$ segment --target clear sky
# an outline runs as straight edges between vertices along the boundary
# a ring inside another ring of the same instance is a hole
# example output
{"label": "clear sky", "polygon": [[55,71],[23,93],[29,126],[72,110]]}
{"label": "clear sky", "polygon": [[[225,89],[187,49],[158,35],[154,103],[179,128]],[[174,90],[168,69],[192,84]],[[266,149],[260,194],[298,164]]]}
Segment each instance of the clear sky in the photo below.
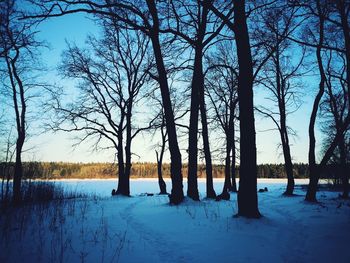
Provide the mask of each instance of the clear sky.
{"label": "clear sky", "polygon": [[[98,33],[97,26],[83,15],[79,14],[73,15],[50,19],[42,23],[38,28],[39,32],[38,37],[42,40],[46,40],[51,46],[50,50],[43,50],[43,61],[51,70],[45,74],[47,80],[63,84],[66,89],[70,89],[74,83],[66,80],[62,82],[61,78],[54,69],[61,60],[61,54],[66,45],[65,41],[74,41],[78,46],[83,45],[86,38],[87,33]],[[32,149],[25,154],[27,160],[54,161],[89,162],[110,162],[114,160],[114,151],[102,152],[92,152],[87,145],[82,145],[73,150],[72,147],[74,135],[61,132],[55,134],[47,133],[37,136],[32,136],[25,147]],[[306,85],[303,91],[305,95],[303,98],[304,103],[298,111],[289,117],[288,124],[297,131],[298,137],[291,139],[291,149],[294,162],[307,162],[308,144],[308,125],[312,104],[313,97],[317,83]],[[262,132],[264,130],[274,128],[273,123],[256,115],[256,123],[258,163],[278,163],[283,162],[283,157],[281,154],[281,150],[278,146],[280,139],[279,135],[276,131]],[[155,155],[152,146],[157,142],[148,135],[144,134],[137,137],[133,143],[133,150],[138,156],[133,156],[133,161],[155,161]],[[264,103],[264,94],[255,89],[255,100],[256,104]],[[183,152],[183,160],[187,161],[187,157]],[[185,149],[187,142],[181,147]]]}

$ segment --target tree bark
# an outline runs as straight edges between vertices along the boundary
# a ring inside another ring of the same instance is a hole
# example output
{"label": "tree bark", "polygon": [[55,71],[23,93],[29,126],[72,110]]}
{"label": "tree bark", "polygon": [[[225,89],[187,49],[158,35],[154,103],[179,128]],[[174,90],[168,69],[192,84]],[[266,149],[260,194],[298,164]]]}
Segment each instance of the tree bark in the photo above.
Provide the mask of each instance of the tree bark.
{"label": "tree bark", "polygon": [[212,198],[213,200],[216,196],[216,194],[213,185],[212,162],[210,149],[209,136],[207,119],[206,110],[205,98],[204,89],[204,78],[202,62],[202,55],[200,58],[200,67],[199,71],[200,78],[199,93],[199,100],[201,117],[202,129],[202,133],[204,152],[205,156],[206,168],[206,190],[207,198]]}
{"label": "tree bark", "polygon": [[13,201],[15,205],[16,205],[20,204],[22,200],[21,189],[21,182],[23,175],[23,169],[21,157],[22,149],[24,143],[25,135],[21,132],[19,132],[18,137],[16,144],[16,155],[14,171],[13,188]]}
{"label": "tree bark", "polygon": [[[15,52],[14,58],[10,58],[7,53],[5,57],[8,73],[12,89],[12,98],[13,100],[16,119],[17,138],[16,145],[16,154],[14,174],[13,185],[13,201],[15,205],[20,204],[22,200],[21,191],[21,182],[23,175],[23,170],[21,156],[26,134],[25,125],[26,127],[26,107],[25,92],[24,88],[23,83],[18,73],[16,64],[18,60],[20,52],[17,46],[14,46]],[[19,90],[16,89],[17,85]],[[19,96],[19,102],[18,99],[18,94]]]}
{"label": "tree bark", "polygon": [[129,194],[126,189],[125,173],[124,164],[123,142],[123,137],[122,132],[121,130],[118,135],[118,144],[117,151],[118,171],[118,185],[117,189],[116,194],[124,195],[128,196]]}
{"label": "tree bark", "polygon": [[215,198],[216,194],[213,185],[213,184],[212,161],[211,156],[209,140],[208,127],[207,121],[206,110],[204,92],[204,84],[203,87],[203,92],[200,92],[200,97],[201,101],[200,106],[201,115],[202,127],[202,133],[204,150],[206,165],[206,188],[207,198]]}
{"label": "tree bark", "polygon": [[160,194],[167,194],[165,181],[164,180],[162,174],[162,163],[164,150],[165,146],[165,142],[163,142],[162,148],[160,154],[160,156],[158,156],[158,152],[156,151],[157,166],[158,178],[158,183],[160,190]]}
{"label": "tree bark", "polygon": [[131,132],[132,132],[131,120],[132,116],[132,101],[133,100],[129,101],[130,105],[127,109],[126,120],[126,133],[125,152],[125,175],[124,173],[125,179],[125,186],[124,184],[125,189],[125,193],[127,193],[127,195],[130,195],[130,179],[131,165],[132,167],[131,160],[131,150],[132,136]]}
{"label": "tree bark", "polygon": [[289,142],[288,141],[288,136],[287,131],[285,131],[283,136],[282,134],[280,135],[285,137],[283,144],[282,142],[282,145],[285,163],[285,169],[287,176],[287,181],[288,179],[286,190],[283,194],[289,196],[293,195],[294,187],[295,185],[293,173],[293,166],[291,158]]}
{"label": "tree bark", "polygon": [[162,115],[161,135],[162,139],[162,143],[160,153],[158,157],[158,151],[154,151],[156,152],[157,166],[158,178],[158,182],[160,190],[160,194],[167,194],[166,185],[165,181],[163,180],[162,169],[162,165],[164,153],[165,152],[166,142],[167,133],[163,130],[165,123],[164,115]]}
{"label": "tree bark", "polygon": [[198,29],[194,46],[195,55],[194,60],[194,67],[191,88],[191,103],[190,114],[189,137],[189,142],[188,185],[188,196],[194,200],[199,200],[198,185],[197,179],[198,151],[197,137],[198,133],[198,120],[199,110],[201,111],[202,131],[203,144],[206,163],[207,189],[207,197],[212,197],[214,193],[214,190],[212,186],[212,168],[207,123],[207,119],[205,109],[204,86],[203,61],[203,44],[206,28],[208,9],[205,1],[204,3],[201,15],[198,15]]}
{"label": "tree bark", "polygon": [[316,142],[314,128],[316,120],[319,104],[324,93],[325,88],[325,84],[326,78],[323,65],[321,53],[324,39],[324,17],[321,11],[320,1],[318,0],[317,3],[317,7],[319,15],[319,41],[316,50],[316,54],[317,60],[320,76],[319,90],[315,98],[313,105],[312,112],[310,117],[309,128],[309,151],[308,155],[309,163],[309,175],[310,179],[306,195],[305,200],[311,202],[316,202],[317,200],[316,198],[317,186],[319,178],[319,168],[317,167],[315,153],[315,148]]}
{"label": "tree bark", "polygon": [[159,23],[156,5],[154,0],[147,0],[147,4],[151,15],[153,20],[153,26],[149,32],[156,62],[159,82],[163,104],[166,121],[166,125],[168,136],[170,154],[171,164],[171,172],[172,188],[170,196],[170,203],[174,204],[178,204],[182,202],[184,197],[183,190],[182,165],[181,154],[179,148],[177,139],[175,123],[174,116],[171,103],[170,96],[169,88],[167,80],[167,75],[164,63],[159,40]]}
{"label": "tree bark", "polygon": [[231,173],[232,169],[231,164],[231,153],[234,141],[234,110],[235,104],[234,104],[232,96],[231,95],[229,109],[230,107],[228,125],[227,123],[225,131],[226,139],[226,147],[225,168],[225,177],[224,186],[222,191],[222,195],[227,194],[232,189],[231,178]]}
{"label": "tree bark", "polygon": [[295,184],[293,174],[293,167],[290,150],[289,140],[286,121],[286,101],[285,97],[286,91],[286,83],[282,79],[281,75],[280,60],[280,56],[279,49],[277,46],[276,51],[276,83],[278,99],[278,103],[280,118],[280,134],[283,152],[285,163],[284,165],[287,176],[287,186],[284,195],[290,196],[293,195],[294,187]]}
{"label": "tree bark", "polygon": [[253,97],[253,69],[252,58],[249,40],[248,30],[246,21],[245,6],[245,0],[238,0],[234,2],[234,11],[235,35],[236,41],[238,62],[239,66],[238,89],[238,93],[240,117],[240,179],[238,197],[238,215],[253,218],[258,218],[261,216],[258,208],[257,185],[256,141],[255,132]]}
{"label": "tree bark", "polygon": [[187,196],[195,200],[199,200],[198,186],[197,177],[198,155],[198,145],[197,141],[198,131],[199,102],[199,88],[202,84],[202,79],[200,75],[200,70],[202,66],[202,52],[196,48],[195,53],[194,69],[191,87],[191,95],[190,118],[189,130],[188,155],[188,185]]}

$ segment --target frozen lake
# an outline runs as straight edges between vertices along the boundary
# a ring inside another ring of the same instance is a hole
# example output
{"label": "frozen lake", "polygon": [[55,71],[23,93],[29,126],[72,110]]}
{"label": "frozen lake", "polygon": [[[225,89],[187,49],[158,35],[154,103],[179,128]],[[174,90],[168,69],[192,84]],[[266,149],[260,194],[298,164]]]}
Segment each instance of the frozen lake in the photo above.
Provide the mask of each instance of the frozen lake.
{"label": "frozen lake", "polygon": [[[84,180],[78,179],[71,179],[65,180],[54,181],[58,184],[62,185],[66,189],[84,193],[89,194],[95,194],[103,197],[110,196],[113,188],[117,188],[118,180],[116,179],[88,179]],[[144,193],[159,193],[158,179],[154,178],[148,179],[130,179],[130,189],[131,195],[138,195]],[[270,190],[275,190],[283,192],[287,182],[287,179],[258,179],[258,188],[262,188],[266,187]],[[214,179],[214,188],[217,193],[221,193],[224,181],[224,179]],[[198,185],[199,191],[204,198],[205,196],[206,183],[205,179],[198,179]],[[300,185],[304,185],[308,183],[308,179],[296,179],[296,186]],[[167,191],[170,192],[171,190],[171,179],[165,179],[167,186]],[[184,180],[184,194],[187,190],[187,180]],[[299,187],[296,187],[297,192]]]}

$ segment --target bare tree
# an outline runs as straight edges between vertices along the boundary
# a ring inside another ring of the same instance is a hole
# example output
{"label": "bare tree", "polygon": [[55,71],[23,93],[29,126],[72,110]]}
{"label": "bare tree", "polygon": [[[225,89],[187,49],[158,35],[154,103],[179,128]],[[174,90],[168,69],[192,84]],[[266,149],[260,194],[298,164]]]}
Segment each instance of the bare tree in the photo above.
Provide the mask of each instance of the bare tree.
{"label": "bare tree", "polygon": [[[240,123],[240,179],[238,195],[238,215],[255,218],[260,218],[260,213],[258,208],[257,187],[257,171],[256,148],[255,128],[254,117],[253,92],[253,84],[254,80],[253,63],[250,40],[247,23],[246,2],[244,0],[232,1],[234,18],[233,22],[229,13],[220,12],[212,3],[209,8],[219,17],[223,20],[227,26],[235,35],[236,51],[239,69],[238,84],[239,115]],[[251,9],[248,13],[251,13]]]}
{"label": "bare tree", "polygon": [[162,167],[164,154],[167,141],[167,133],[165,129],[165,118],[163,113],[161,116],[160,133],[161,131],[161,143],[159,152],[156,150],[155,149],[157,164],[158,182],[160,190],[160,194],[167,194],[166,186],[165,182],[163,178]]}
{"label": "bare tree", "polygon": [[[317,114],[321,101],[326,89],[327,82],[326,68],[327,60],[326,52],[330,50],[342,53],[347,70],[345,71],[346,89],[346,94],[347,101],[350,97],[350,92],[348,86],[350,82],[350,34],[348,16],[346,15],[350,7],[349,3],[341,0],[337,1],[324,1],[316,0],[314,1],[291,1],[291,5],[298,5],[304,8],[304,16],[308,18],[308,23],[304,32],[303,39],[297,39],[293,38],[293,41],[311,48],[315,49],[320,80],[319,85],[319,89],[314,101],[309,126],[309,168],[310,180],[305,200],[312,202],[317,202],[316,196],[318,181],[320,176],[320,172],[329,161],[350,123],[350,114],[346,115],[342,124],[337,131],[323,155],[319,164],[316,163],[315,150],[316,140],[314,130]],[[337,36],[335,39],[334,34]]]}
{"label": "bare tree", "polygon": [[[204,1],[194,0],[192,1],[171,1],[169,7],[170,12],[165,12],[165,17],[168,22],[165,26],[161,27],[161,32],[174,35],[175,40],[182,42],[186,46],[188,45],[194,54],[193,63],[193,72],[191,82],[191,98],[189,131],[188,146],[188,186],[187,195],[194,200],[199,200],[197,176],[198,162],[198,141],[197,137],[199,131],[198,127],[199,111],[201,116],[203,144],[206,167],[206,171],[207,181],[206,190],[208,198],[215,198],[216,195],[213,186],[212,165],[212,161],[209,141],[209,137],[204,89],[203,57],[206,51],[223,29],[224,25],[208,8],[209,1]],[[220,8],[224,8],[228,5],[224,3]]]}
{"label": "bare tree", "polygon": [[[157,164],[158,182],[160,190],[160,194],[167,194],[166,187],[163,177],[163,166],[164,154],[169,150],[167,146],[168,136],[165,124],[165,119],[162,102],[158,92],[160,90],[156,89],[149,93],[150,99],[151,101],[155,102],[153,106],[155,119],[153,127],[152,126],[154,136],[158,132],[160,132],[160,141],[155,147],[155,149]],[[186,104],[187,98],[175,88],[172,84],[176,82],[174,78],[176,74],[176,70],[171,76],[170,88],[172,105],[175,116],[176,126],[177,124],[177,129],[184,128],[188,129],[188,127],[184,127],[180,122],[182,122],[182,118],[190,111],[186,109]]]}
{"label": "bare tree", "polygon": [[140,90],[146,85],[148,78],[148,73],[152,64],[151,58],[148,53],[149,40],[145,35],[124,29],[115,24],[113,20],[103,20],[103,38],[99,40],[90,36],[88,39],[89,51],[70,45],[63,55],[63,62],[60,69],[64,76],[80,80],[78,100],[63,106],[59,97],[55,98],[53,107],[58,118],[52,127],[55,130],[83,132],[83,137],[79,140],[82,142],[91,138],[95,139],[95,147],[104,147],[103,142],[107,140],[117,152],[118,172],[118,188],[114,193],[128,196],[130,192],[130,183],[131,159],[132,154],[131,147],[132,141],[138,133],[152,126],[152,121],[144,127],[134,127],[132,117],[134,108],[140,100]]}
{"label": "bare tree", "polygon": [[[335,64],[333,70],[338,63],[332,63],[332,49],[330,53],[329,61],[327,67],[328,78],[326,82],[327,90],[327,94],[329,98],[331,110],[334,118],[333,123],[335,123],[335,130],[336,132],[333,139],[324,155],[320,164],[321,167],[325,166],[329,160],[336,147],[338,147],[340,154],[340,163],[342,174],[343,188],[343,198],[348,198],[349,192],[349,175],[347,170],[346,145],[345,138],[350,126],[350,54],[350,29],[348,13],[350,9],[350,4],[348,1],[338,0],[331,3],[331,14],[325,18],[331,23],[331,29],[329,30],[332,40],[335,40],[336,46],[343,47],[343,52],[336,51],[337,56],[340,61],[339,64],[343,66],[339,69],[340,74],[332,74],[329,69],[331,64]],[[334,77],[340,84],[341,89],[335,89],[331,82]],[[332,30],[335,28],[340,30]]]}
{"label": "bare tree", "polygon": [[264,65],[260,83],[268,90],[271,95],[268,99],[278,110],[276,111],[272,106],[266,107],[260,106],[256,108],[263,116],[271,119],[276,126],[281,138],[281,143],[285,164],[285,169],[288,180],[285,195],[293,195],[294,186],[294,182],[292,158],[290,147],[290,134],[294,135],[295,133],[293,129],[287,125],[287,116],[297,111],[301,104],[298,88],[300,84],[298,80],[302,75],[301,69],[303,63],[305,52],[303,49],[299,54],[300,58],[296,64],[291,61],[289,54],[292,49],[297,53],[297,48],[290,40],[286,39],[284,33],[289,31],[288,27],[292,28],[293,24],[292,20],[295,15],[293,8],[286,8],[283,6],[268,10],[268,16],[264,18],[262,29],[258,31],[262,42],[268,53],[272,53],[270,60]]}
{"label": "bare tree", "polygon": [[[221,42],[217,47],[217,52],[208,58],[208,67],[206,73],[206,89],[208,90],[207,95],[210,99],[212,105],[214,125],[221,128],[225,135],[225,179],[222,192],[217,199],[229,199],[229,191],[237,192],[237,189],[235,177],[236,172],[235,168],[236,162],[235,129],[235,122],[237,121],[238,107],[237,88],[238,72],[237,63],[233,51],[233,47],[231,42]],[[231,151],[232,153],[232,161],[231,158]]]}
{"label": "bare tree", "polygon": [[338,144],[328,162],[332,162],[338,165],[343,186],[343,191],[342,198],[349,198],[349,176],[347,167],[349,162],[348,153],[348,147],[347,142],[348,134],[350,130],[350,126],[349,125],[343,133],[341,129],[346,121],[346,117],[349,113],[347,88],[345,76],[346,76],[346,68],[345,59],[341,53],[331,50],[327,52],[329,54],[325,73],[327,77],[325,93],[325,97],[320,106],[320,112],[322,116],[322,132],[326,135],[323,143],[325,152],[328,149],[333,139],[336,135],[338,133],[342,134],[338,140]]}
{"label": "bare tree", "polygon": [[21,201],[21,183],[23,174],[22,157],[23,146],[25,142],[27,133],[27,107],[30,97],[30,89],[35,85],[29,82],[29,74],[35,69],[36,57],[35,49],[41,44],[35,40],[35,33],[32,29],[33,24],[27,21],[18,21],[20,15],[15,1],[10,0],[0,2],[0,57],[2,69],[0,74],[3,74],[3,85],[12,100],[12,105],[14,110],[17,135],[16,143],[15,160],[13,187],[13,202],[18,205]]}
{"label": "bare tree", "polygon": [[[249,217],[260,218],[260,213],[258,207],[257,188],[256,140],[255,133],[253,93],[253,83],[265,63],[269,60],[279,43],[275,43],[274,47],[270,52],[259,55],[263,52],[259,51],[260,43],[251,44],[247,22],[248,18],[253,19],[263,10],[267,10],[279,1],[274,0],[268,1],[252,1],[247,4],[245,0],[240,1],[231,1],[233,8],[233,20],[229,11],[224,12],[219,10],[214,3],[210,3],[209,7],[227,26],[235,34],[236,52],[239,67],[238,88],[240,131],[240,181],[238,195],[238,215]],[[283,33],[286,38],[293,30]],[[254,51],[252,56],[252,50]]]}
{"label": "bare tree", "polygon": [[27,14],[23,17],[35,19],[46,19],[50,17],[56,17],[74,13],[86,13],[101,17],[111,18],[125,25],[130,29],[136,30],[143,33],[148,36],[151,42],[158,74],[154,76],[158,81],[162,97],[166,122],[166,126],[168,134],[168,140],[171,159],[171,168],[172,190],[169,196],[170,203],[177,204],[181,203],[184,197],[183,192],[182,163],[181,154],[178,143],[173,110],[172,109],[167,74],[166,65],[163,56],[163,52],[161,44],[160,27],[161,23],[158,8],[162,9],[167,3],[161,2],[157,2],[153,0],[147,0],[135,2],[125,1],[71,1],[60,0],[58,1],[40,1],[32,0],[31,2],[36,6],[35,10],[32,14]]}

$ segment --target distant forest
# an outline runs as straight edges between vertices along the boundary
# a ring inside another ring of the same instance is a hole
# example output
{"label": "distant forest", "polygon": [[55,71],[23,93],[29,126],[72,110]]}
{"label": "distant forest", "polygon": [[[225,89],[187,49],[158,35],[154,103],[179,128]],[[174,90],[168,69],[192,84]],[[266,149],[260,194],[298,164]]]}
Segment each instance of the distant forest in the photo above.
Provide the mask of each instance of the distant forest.
{"label": "distant forest", "polygon": [[[76,163],[54,162],[23,162],[24,172],[24,178],[29,179],[61,179],[76,178],[80,179],[85,178],[116,178],[118,173],[118,165],[109,163]],[[131,169],[131,178],[157,178],[157,163],[133,163]],[[258,178],[286,178],[285,169],[283,164],[260,164],[258,167]],[[294,178],[308,178],[308,164],[299,163],[293,165]],[[1,178],[6,178],[8,173],[12,178],[14,163],[0,163],[0,172]],[[213,178],[225,178],[225,165],[213,165]],[[163,166],[163,173],[165,177],[170,178],[170,164],[166,162]],[[205,165],[199,165],[198,170],[198,174],[199,178],[205,178]],[[183,171],[185,175],[187,172],[187,164],[183,164]],[[239,165],[236,168],[237,177],[239,177]]]}

